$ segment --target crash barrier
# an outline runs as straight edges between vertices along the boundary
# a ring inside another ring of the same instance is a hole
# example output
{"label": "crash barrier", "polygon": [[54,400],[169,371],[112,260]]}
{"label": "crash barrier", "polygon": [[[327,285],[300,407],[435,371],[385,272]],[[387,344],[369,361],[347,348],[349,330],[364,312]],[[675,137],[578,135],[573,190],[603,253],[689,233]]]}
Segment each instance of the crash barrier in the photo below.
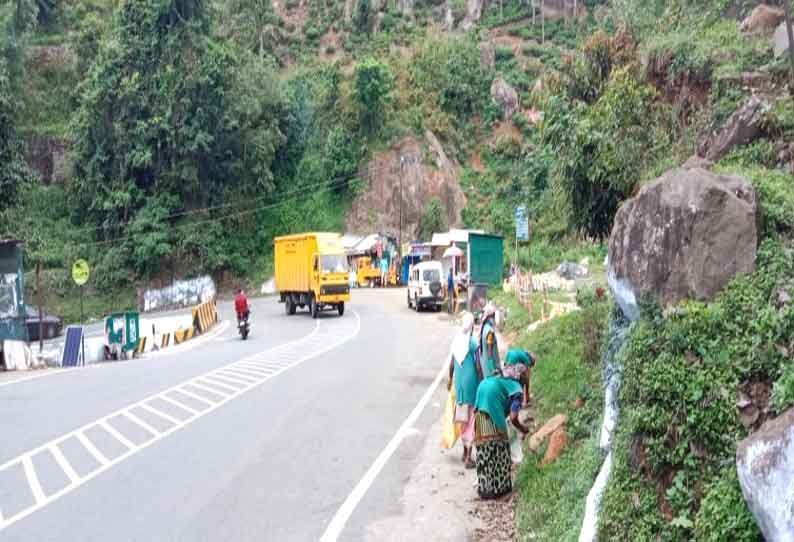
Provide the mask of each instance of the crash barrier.
{"label": "crash barrier", "polygon": [[215,301],[214,300],[197,305],[192,311],[193,319],[193,326],[197,329],[199,333],[205,333],[218,321],[217,308]]}
{"label": "crash barrier", "polygon": [[160,348],[164,348],[168,347],[170,343],[171,333],[165,333],[162,335]]}
{"label": "crash barrier", "polygon": [[135,350],[135,354],[138,355],[142,354],[145,350],[147,339],[147,337],[141,337],[138,342],[138,344]]}
{"label": "crash barrier", "polygon": [[190,327],[185,329],[179,329],[174,332],[174,344],[177,345],[190,339],[194,336],[194,327]]}

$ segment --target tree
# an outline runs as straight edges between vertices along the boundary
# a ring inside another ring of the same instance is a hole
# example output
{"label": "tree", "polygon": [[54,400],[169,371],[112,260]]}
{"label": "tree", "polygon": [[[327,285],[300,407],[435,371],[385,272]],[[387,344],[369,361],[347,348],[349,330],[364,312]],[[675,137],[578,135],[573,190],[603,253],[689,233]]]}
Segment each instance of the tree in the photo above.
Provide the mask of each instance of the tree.
{"label": "tree", "polygon": [[[156,272],[164,255],[175,249],[188,261],[195,258],[197,271],[212,262],[218,265],[241,260],[229,254],[213,259],[208,256],[222,251],[218,245],[229,246],[230,254],[240,248],[223,232],[252,230],[257,226],[253,216],[226,219],[217,236],[209,226],[193,227],[192,220],[208,221],[229,214],[230,209],[214,212],[199,211],[220,201],[232,210],[249,207],[251,198],[271,193],[274,187],[271,165],[284,138],[279,131],[280,97],[272,64],[254,55],[236,56],[232,50],[209,40],[209,20],[203,0],[124,0],[117,10],[109,32],[112,38],[104,42],[80,89],[81,102],[71,124],[75,146],[75,184],[71,194],[79,214],[74,218],[96,226],[98,239],[108,241],[117,252],[114,266],[126,266],[145,276]],[[252,246],[254,236],[240,235]]]}
{"label": "tree", "polygon": [[432,237],[433,233],[441,232],[447,230],[447,213],[442,203],[438,198],[434,197],[429,200],[425,205],[423,211],[420,226],[420,238],[428,240]]}
{"label": "tree", "polygon": [[357,31],[361,33],[369,33],[371,29],[371,9],[370,0],[358,0],[356,7],[356,11],[354,23]]}
{"label": "tree", "polygon": [[355,67],[354,97],[358,105],[360,124],[365,134],[372,136],[379,131],[381,123],[385,120],[387,104],[390,100],[393,83],[392,75],[387,65],[371,57],[367,57]]}
{"label": "tree", "polygon": [[790,75],[791,79],[790,84],[790,91],[794,97],[794,30],[792,30],[792,21],[790,11],[789,0],[784,0],[783,5],[784,5],[785,19],[789,46],[788,51],[790,63]]}
{"label": "tree", "polygon": [[0,195],[0,213],[8,209],[15,203],[22,184],[31,177],[22,155],[21,143],[16,133],[14,119],[14,103],[9,79],[5,67],[5,62],[0,57],[0,165]]}

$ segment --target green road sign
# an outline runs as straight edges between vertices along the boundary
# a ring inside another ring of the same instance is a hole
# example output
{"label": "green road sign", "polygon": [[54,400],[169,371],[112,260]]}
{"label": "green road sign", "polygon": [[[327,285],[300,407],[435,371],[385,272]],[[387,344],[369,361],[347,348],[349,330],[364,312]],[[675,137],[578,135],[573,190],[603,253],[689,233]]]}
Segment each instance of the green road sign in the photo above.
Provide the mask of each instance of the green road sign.
{"label": "green road sign", "polygon": [[78,286],[82,286],[88,281],[90,274],[89,266],[87,262],[83,259],[79,259],[74,262],[72,269],[72,277],[74,281]]}

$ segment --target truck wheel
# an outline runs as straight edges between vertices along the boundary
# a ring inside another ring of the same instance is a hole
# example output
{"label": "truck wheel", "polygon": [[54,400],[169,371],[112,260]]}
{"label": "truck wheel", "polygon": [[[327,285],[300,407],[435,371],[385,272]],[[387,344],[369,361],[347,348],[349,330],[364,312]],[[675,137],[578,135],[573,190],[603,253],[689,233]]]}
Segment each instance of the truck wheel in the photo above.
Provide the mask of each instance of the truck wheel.
{"label": "truck wheel", "polygon": [[340,302],[337,307],[338,313],[340,317],[344,315],[345,306],[344,302]]}
{"label": "truck wheel", "polygon": [[285,314],[288,315],[294,314],[294,306],[290,298],[288,297],[285,301]]}
{"label": "truck wheel", "polygon": [[419,303],[418,296],[414,298],[414,308],[416,312],[420,312],[421,308]]}
{"label": "truck wheel", "polygon": [[318,319],[319,311],[319,306],[315,298],[312,296],[310,300],[310,305],[309,305],[312,318],[316,319],[317,317]]}
{"label": "truck wheel", "polygon": [[411,292],[408,292],[407,297],[407,305],[409,309],[412,308],[410,293]]}

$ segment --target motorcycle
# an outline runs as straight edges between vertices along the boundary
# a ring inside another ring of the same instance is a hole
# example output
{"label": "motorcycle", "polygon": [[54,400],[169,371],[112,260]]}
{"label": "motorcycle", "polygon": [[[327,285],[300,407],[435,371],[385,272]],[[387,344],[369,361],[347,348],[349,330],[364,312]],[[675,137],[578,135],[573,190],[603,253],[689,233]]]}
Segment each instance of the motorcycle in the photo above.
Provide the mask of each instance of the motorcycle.
{"label": "motorcycle", "polygon": [[250,323],[249,321],[250,317],[250,313],[246,313],[242,318],[238,319],[238,331],[241,336],[243,340],[246,340],[249,334],[250,330]]}

